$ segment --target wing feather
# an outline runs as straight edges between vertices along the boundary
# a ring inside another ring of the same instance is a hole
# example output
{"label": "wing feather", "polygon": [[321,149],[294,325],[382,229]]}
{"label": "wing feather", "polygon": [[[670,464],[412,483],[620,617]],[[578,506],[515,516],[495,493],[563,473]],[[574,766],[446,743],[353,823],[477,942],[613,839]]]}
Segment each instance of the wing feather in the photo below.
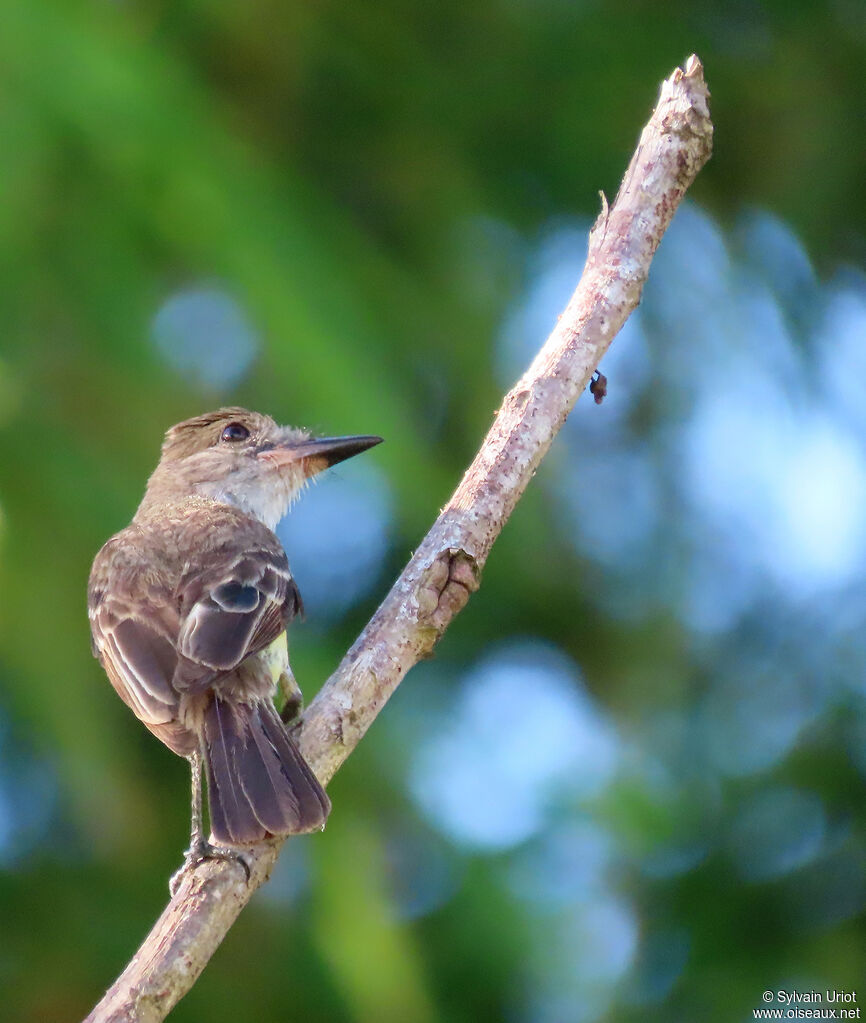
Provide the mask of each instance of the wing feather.
{"label": "wing feather", "polygon": [[176,650],[187,664],[181,665],[173,680],[175,687],[186,688],[197,684],[191,664],[203,666],[213,672],[227,672],[235,668],[248,656],[265,648],[284,631],[287,622],[299,605],[299,596],[284,553],[268,549],[246,552],[229,566],[215,564],[182,583],[181,618]]}
{"label": "wing feather", "polygon": [[162,726],[177,719],[181,693],[201,689],[235,669],[247,657],[269,646],[285,629],[287,622],[303,608],[285,554],[276,536],[262,524],[232,509],[221,509],[226,521],[210,523],[208,530],[188,519],[163,521],[148,534],[135,524],[108,542],[95,560],[88,590],[93,646],[119,695],[147,726]]}
{"label": "wing feather", "polygon": [[93,643],[115,689],[141,720],[148,724],[166,723],[176,716],[178,696],[172,685],[177,658],[172,640],[165,632],[157,616],[150,616],[147,624],[134,615],[125,602],[108,597],[104,599],[91,615],[91,623]]}

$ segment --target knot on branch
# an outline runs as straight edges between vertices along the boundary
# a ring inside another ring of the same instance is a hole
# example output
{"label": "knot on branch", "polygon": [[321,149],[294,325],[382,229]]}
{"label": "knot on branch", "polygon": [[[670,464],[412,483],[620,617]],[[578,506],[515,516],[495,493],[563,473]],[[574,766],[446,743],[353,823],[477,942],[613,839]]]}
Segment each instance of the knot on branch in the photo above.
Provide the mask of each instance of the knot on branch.
{"label": "knot on branch", "polygon": [[450,621],[466,604],[470,595],[478,589],[480,582],[480,569],[475,558],[462,548],[450,547],[439,552],[428,568],[417,593],[418,615],[418,625],[429,626],[440,634]]}

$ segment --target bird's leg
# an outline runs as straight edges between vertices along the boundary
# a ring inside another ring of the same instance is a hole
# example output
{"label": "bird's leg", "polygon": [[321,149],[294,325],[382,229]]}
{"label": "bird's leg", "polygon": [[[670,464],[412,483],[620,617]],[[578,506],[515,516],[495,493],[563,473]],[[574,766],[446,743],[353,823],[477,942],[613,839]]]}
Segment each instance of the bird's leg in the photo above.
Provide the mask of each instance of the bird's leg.
{"label": "bird's leg", "polygon": [[203,812],[202,758],[201,751],[194,751],[188,758],[191,769],[191,813],[190,846],[186,851],[183,865],[169,880],[170,893],[174,896],[184,875],[200,863],[209,859],[222,859],[236,861],[243,867],[248,882],[250,878],[250,866],[239,851],[213,845],[204,837]]}
{"label": "bird's leg", "polygon": [[200,859],[204,857],[206,843],[203,830],[203,791],[201,770],[202,766],[202,760],[201,753],[197,750],[189,756],[191,771],[191,820],[190,845],[187,851],[187,856],[196,856]]}
{"label": "bird's leg", "polygon": [[303,699],[301,691],[289,667],[281,673],[277,682],[277,688],[278,700],[282,701],[282,706],[280,710],[280,716],[286,728],[290,731],[300,723],[303,711]]}

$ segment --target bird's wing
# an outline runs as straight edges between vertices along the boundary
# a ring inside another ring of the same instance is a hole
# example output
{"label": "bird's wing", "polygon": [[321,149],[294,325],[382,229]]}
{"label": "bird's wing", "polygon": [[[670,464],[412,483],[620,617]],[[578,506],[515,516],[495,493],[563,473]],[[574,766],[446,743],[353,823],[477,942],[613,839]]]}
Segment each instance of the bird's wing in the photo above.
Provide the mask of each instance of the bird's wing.
{"label": "bird's wing", "polygon": [[183,579],[178,592],[181,618],[176,648],[182,660],[173,682],[177,687],[185,689],[201,684],[196,676],[195,665],[204,670],[204,681],[237,667],[247,656],[265,648],[285,630],[287,622],[301,610],[301,601],[284,552],[268,529],[261,527],[265,534],[261,543],[247,542],[226,557],[224,551],[215,551]]}
{"label": "bird's wing", "polygon": [[245,657],[266,647],[284,631],[287,622],[302,609],[300,596],[292,578],[284,551],[273,533],[258,523],[250,523],[231,536],[227,543],[195,552],[178,583],[166,571],[155,571],[144,547],[122,533],[107,544],[95,560],[89,587],[89,609],[94,649],[119,695],[146,725],[162,725],[177,718],[180,693],[204,687],[238,666]]}
{"label": "bird's wing", "polygon": [[177,613],[168,590],[157,578],[147,574],[147,566],[135,545],[121,535],[108,542],[95,558],[88,590],[88,606],[94,652],[103,665],[116,691],[140,719],[149,726],[166,724],[176,718],[178,695],[171,683],[178,661],[174,641],[177,630]]}

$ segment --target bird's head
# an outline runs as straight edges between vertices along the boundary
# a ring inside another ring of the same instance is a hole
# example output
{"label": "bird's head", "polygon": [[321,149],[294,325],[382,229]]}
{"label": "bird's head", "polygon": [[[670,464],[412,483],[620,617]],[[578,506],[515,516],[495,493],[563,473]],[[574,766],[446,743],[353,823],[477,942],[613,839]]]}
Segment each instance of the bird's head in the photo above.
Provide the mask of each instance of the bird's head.
{"label": "bird's head", "polygon": [[358,436],[315,438],[303,430],[280,426],[268,416],[239,407],[218,409],[178,424],[167,430],[159,464],[150,478],[143,505],[196,495],[237,507],[273,528],[311,477],[322,470],[382,442],[378,436]]}

